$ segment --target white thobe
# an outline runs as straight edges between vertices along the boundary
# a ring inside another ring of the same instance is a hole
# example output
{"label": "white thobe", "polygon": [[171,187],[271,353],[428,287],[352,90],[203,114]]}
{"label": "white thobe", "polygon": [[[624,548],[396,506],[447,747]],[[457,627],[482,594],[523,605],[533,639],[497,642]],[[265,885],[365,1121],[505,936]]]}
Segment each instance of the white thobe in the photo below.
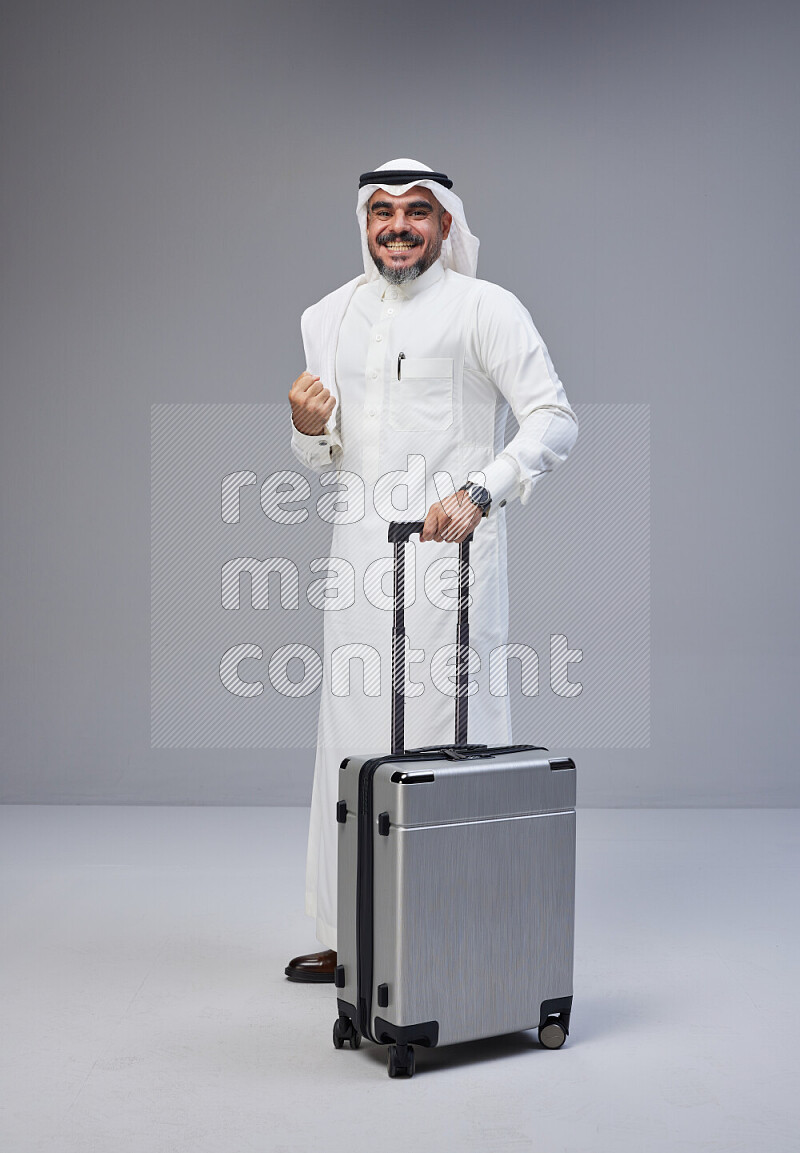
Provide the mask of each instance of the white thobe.
{"label": "white thobe", "polygon": [[[388,520],[423,520],[430,505],[473,477],[490,490],[492,511],[476,528],[471,553],[469,740],[500,744],[511,742],[509,697],[491,692],[489,674],[507,639],[507,604],[505,503],[518,497],[525,503],[538,480],[565,459],[577,435],[577,422],[543,342],[525,308],[512,294],[493,284],[444,269],[438,261],[418,279],[396,287],[379,278],[351,285],[341,323],[331,328],[331,300],[342,301],[342,289],[304,313],[303,330],[308,370],[318,376],[335,364],[336,418],[321,436],[291,435],[294,454],[310,468],[337,472],[344,482],[341,521],[334,526],[324,627],[325,652],[307,865],[306,910],[316,921],[317,938],[326,947],[336,949],[337,831],[335,817],[340,762],[346,755],[390,752],[391,676],[391,546],[387,539]],[[454,689],[451,645],[455,644],[455,559],[458,545],[415,541],[407,546],[406,630],[411,650],[407,664],[406,747],[454,741]],[[510,409],[520,428],[504,447],[506,419]]]}

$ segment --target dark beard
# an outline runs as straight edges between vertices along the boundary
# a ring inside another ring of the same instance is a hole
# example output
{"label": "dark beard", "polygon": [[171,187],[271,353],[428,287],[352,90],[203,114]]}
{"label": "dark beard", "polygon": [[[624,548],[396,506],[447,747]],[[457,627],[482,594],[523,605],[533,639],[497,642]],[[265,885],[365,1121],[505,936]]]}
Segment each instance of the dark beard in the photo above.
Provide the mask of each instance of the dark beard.
{"label": "dark beard", "polygon": [[[389,283],[393,285],[400,285],[415,280],[425,272],[440,257],[442,245],[441,231],[433,241],[430,250],[414,263],[400,268],[394,268],[386,265],[377,252],[370,251],[373,261],[381,276]],[[392,233],[381,237],[380,240],[415,240],[414,236],[409,233],[396,234]]]}

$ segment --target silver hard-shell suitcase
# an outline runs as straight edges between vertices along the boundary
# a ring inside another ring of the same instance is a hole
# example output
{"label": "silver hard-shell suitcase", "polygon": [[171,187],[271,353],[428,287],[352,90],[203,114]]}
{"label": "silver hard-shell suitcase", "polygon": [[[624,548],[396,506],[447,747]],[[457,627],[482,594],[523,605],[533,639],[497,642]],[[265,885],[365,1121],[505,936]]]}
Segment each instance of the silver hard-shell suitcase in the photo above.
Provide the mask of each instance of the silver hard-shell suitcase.
{"label": "silver hard-shell suitcase", "polygon": [[469,539],[460,546],[455,745],[403,751],[404,543],[423,523],[391,524],[388,537],[395,545],[392,754],[380,756],[351,756],[341,763],[338,807],[338,947],[335,979],[339,1014],[332,1030],[335,1047],[359,1047],[362,1035],[388,1047],[388,1075],[414,1075],[414,1044],[431,1047],[538,1027],[541,1045],[558,1049],[567,1037],[572,1001],[575,850],[575,765],[571,758],[551,755],[546,749],[527,745],[492,747],[467,744],[467,684]]}

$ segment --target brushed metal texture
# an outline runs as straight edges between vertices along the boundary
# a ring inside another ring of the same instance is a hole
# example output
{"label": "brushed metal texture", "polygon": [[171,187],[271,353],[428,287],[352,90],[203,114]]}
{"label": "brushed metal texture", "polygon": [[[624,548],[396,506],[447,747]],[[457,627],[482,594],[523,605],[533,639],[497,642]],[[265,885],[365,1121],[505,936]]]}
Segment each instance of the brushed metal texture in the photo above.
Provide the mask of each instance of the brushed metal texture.
{"label": "brushed metal texture", "polygon": [[[437,1019],[443,1044],[536,1027],[542,1000],[572,995],[574,912],[576,770],[550,770],[553,752],[531,751],[457,762],[434,759],[410,762],[390,760],[375,770],[372,822],[374,862],[374,951],[372,1012],[402,1026]],[[353,757],[341,772],[339,797],[347,801],[348,819],[339,829],[338,908],[338,959],[345,969],[345,987],[336,994],[353,1005],[358,1003],[356,905],[359,770],[369,756]],[[434,773],[432,783],[403,784],[390,781],[396,770]],[[390,814],[389,836],[379,836],[376,819],[383,810]],[[377,1012],[377,986],[388,985],[388,1006]]]}
{"label": "brushed metal texture", "polygon": [[[555,754],[538,751],[497,754],[492,757],[459,761],[431,760],[408,763],[387,762],[378,769],[375,780],[375,811],[389,811],[393,824],[407,827],[478,818],[497,817],[564,810],[575,806],[576,770],[551,770],[549,762]],[[391,778],[398,768],[406,772],[434,774],[434,783],[394,784]]]}
{"label": "brushed metal texture", "polygon": [[379,1014],[399,1025],[435,1020],[440,1024],[439,1045],[536,1027],[543,999],[572,995],[574,920],[575,812],[553,813],[392,829],[388,837],[375,837],[375,903],[373,1019],[379,982],[389,986],[389,1005]]}

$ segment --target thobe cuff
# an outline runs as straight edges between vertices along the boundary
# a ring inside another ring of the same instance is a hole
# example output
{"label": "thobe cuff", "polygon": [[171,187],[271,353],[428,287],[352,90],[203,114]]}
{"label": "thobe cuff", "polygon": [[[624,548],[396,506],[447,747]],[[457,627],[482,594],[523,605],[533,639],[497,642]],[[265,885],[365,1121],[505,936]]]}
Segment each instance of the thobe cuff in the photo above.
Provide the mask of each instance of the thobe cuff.
{"label": "thobe cuff", "polygon": [[511,457],[501,454],[482,471],[484,479],[482,483],[491,495],[493,508],[497,508],[503,503],[521,496],[523,487],[517,466]]}
{"label": "thobe cuff", "polygon": [[330,464],[334,447],[340,447],[340,440],[336,434],[329,432],[327,426],[321,434],[309,435],[301,433],[292,422],[292,437],[291,446],[295,455],[300,461],[313,469],[320,469]]}

